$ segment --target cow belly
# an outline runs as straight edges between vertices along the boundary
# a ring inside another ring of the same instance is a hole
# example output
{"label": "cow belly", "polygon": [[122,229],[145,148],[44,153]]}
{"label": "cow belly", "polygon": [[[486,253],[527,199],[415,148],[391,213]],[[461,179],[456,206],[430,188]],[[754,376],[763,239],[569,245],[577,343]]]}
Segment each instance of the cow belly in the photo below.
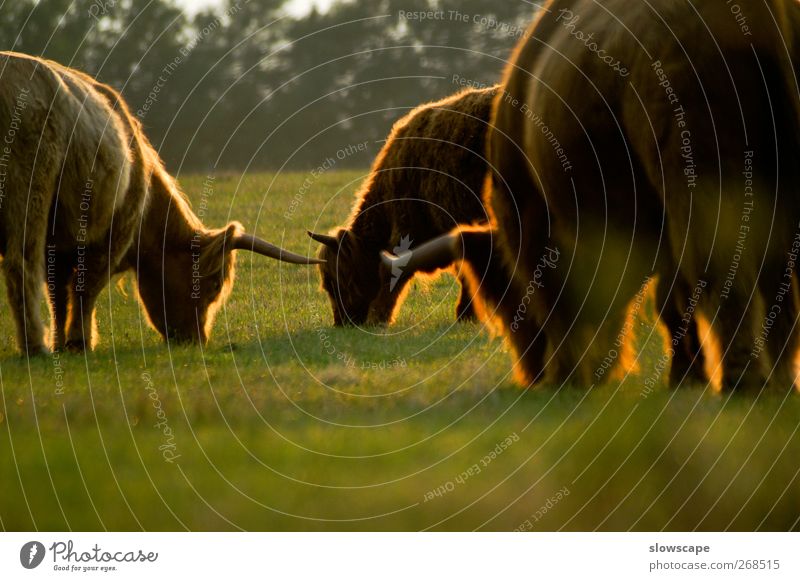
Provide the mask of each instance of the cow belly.
{"label": "cow belly", "polygon": [[130,183],[131,165],[123,135],[113,118],[106,115],[90,121],[84,114],[75,125],[72,141],[67,151],[60,182],[53,203],[52,217],[54,221],[55,243],[65,250],[103,242],[112,226],[116,209],[123,207]]}

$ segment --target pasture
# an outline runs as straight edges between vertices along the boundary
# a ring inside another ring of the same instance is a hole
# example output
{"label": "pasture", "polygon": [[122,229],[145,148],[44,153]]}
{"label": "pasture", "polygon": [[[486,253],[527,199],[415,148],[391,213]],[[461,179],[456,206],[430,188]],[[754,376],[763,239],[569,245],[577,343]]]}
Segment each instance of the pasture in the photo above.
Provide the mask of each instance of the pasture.
{"label": "pasture", "polygon": [[[775,390],[756,396],[719,396],[701,384],[668,391],[659,331],[652,326],[652,304],[635,324],[641,348],[639,371],[622,382],[601,386],[547,386],[524,392],[511,383],[511,362],[502,342],[481,325],[454,322],[458,285],[451,275],[414,284],[394,327],[335,330],[316,269],[285,264],[240,252],[235,286],[206,347],[166,346],[143,318],[130,277],[104,291],[98,306],[100,344],[92,354],[47,356],[28,361],[14,355],[12,322],[3,294],[0,358],[0,527],[4,530],[420,530],[800,530],[800,396]],[[196,211],[210,227],[238,218],[248,230],[297,253],[317,252],[304,230],[326,231],[344,221],[364,171],[331,171],[312,179],[310,173],[178,176]]]}

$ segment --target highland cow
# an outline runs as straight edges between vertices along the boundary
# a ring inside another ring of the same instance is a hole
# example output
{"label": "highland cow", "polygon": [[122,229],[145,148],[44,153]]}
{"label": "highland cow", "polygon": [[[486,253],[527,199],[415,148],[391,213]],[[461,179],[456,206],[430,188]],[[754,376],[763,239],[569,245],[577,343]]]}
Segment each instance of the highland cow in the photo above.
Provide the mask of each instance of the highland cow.
{"label": "highland cow", "polygon": [[[624,325],[627,306],[644,281],[657,278],[657,308],[668,330],[667,356],[673,355],[673,383],[702,366],[695,314],[701,313],[711,326],[702,352],[715,343],[721,355],[721,389],[762,387],[769,378],[784,386],[794,383],[798,308],[796,259],[800,217],[800,121],[797,84],[800,7],[794,0],[774,0],[746,6],[747,31],[724,3],[694,4],[673,0],[634,5],[624,0],[555,0],[548,3],[517,48],[495,104],[488,147],[492,173],[484,200],[491,213],[491,227],[452,233],[402,258],[413,268],[426,268],[461,255],[483,283],[481,293],[496,314],[514,352],[519,380],[526,386],[545,377],[560,382],[572,378],[588,384]],[[558,268],[546,269],[533,287],[534,269],[549,247],[561,253]]]}
{"label": "highland cow", "polygon": [[[416,241],[423,241],[447,232],[459,224],[486,223],[488,218],[480,198],[486,174],[485,141],[492,100],[498,87],[466,90],[439,101],[428,103],[416,108],[396,123],[373,165],[369,176],[359,190],[348,224],[331,235],[309,234],[322,245],[318,256],[325,261],[320,267],[323,288],[330,297],[335,325],[386,324],[392,320],[411,278],[398,269],[393,272],[382,265],[379,254],[384,250],[398,252]],[[463,284],[455,313],[460,320],[474,318],[472,299]]]}
{"label": "highland cow", "polygon": [[216,311],[232,287],[236,249],[244,249],[289,262],[311,264],[319,261],[292,254],[246,233],[237,221],[219,229],[208,229],[200,222],[118,93],[84,74],[47,60],[15,53],[1,53],[0,58],[0,131],[6,131],[0,180],[0,251],[19,348],[26,355],[47,351],[44,325],[39,312],[42,292],[46,281],[52,313],[51,348],[79,350],[95,346],[95,306],[98,295],[114,274],[129,270],[135,271],[139,296],[150,323],[168,340],[206,342]]}

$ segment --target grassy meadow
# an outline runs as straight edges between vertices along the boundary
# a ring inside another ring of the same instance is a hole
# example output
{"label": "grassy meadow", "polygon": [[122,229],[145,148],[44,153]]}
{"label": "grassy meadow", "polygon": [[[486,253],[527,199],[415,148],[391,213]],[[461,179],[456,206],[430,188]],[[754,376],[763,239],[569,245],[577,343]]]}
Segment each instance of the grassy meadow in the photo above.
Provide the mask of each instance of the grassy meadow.
{"label": "grassy meadow", "polygon": [[[336,329],[315,268],[297,267],[240,252],[237,282],[206,348],[166,346],[142,318],[130,277],[103,293],[99,310],[100,343],[93,353],[24,360],[14,353],[12,321],[5,307],[0,322],[0,466],[0,530],[514,530],[800,530],[800,396],[778,391],[751,397],[724,397],[701,385],[668,390],[656,369],[661,338],[646,317],[637,323],[643,346],[639,375],[603,387],[576,386],[520,390],[510,380],[511,362],[502,342],[481,325],[453,322],[458,285],[450,275],[415,283],[395,325],[387,329]],[[304,230],[326,231],[345,219],[363,171],[331,171],[313,179],[309,173],[187,176],[180,180],[206,224],[216,226],[237,218],[249,230],[298,253],[316,252]]]}

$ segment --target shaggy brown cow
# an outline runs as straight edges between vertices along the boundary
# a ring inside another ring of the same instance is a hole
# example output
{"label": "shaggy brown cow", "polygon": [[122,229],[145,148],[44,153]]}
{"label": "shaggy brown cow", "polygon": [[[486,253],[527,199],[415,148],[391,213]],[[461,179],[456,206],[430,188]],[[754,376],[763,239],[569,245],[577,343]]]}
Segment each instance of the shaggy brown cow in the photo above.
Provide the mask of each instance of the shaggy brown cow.
{"label": "shaggy brown cow", "polygon": [[[690,373],[699,345],[692,328],[696,311],[711,322],[711,333],[722,355],[721,388],[761,387],[769,377],[786,386],[795,380],[793,361],[796,350],[798,222],[800,218],[800,116],[798,112],[797,57],[800,8],[795,0],[774,0],[742,6],[739,16],[725,3],[692,3],[676,0],[633,3],[623,0],[555,0],[548,3],[515,52],[495,107],[489,157],[494,170],[485,200],[492,213],[491,228],[458,236],[459,232],[421,248],[420,258],[411,257],[410,268],[452,259],[464,243],[466,261],[482,274],[492,247],[499,253],[498,279],[484,279],[483,292],[495,306],[518,362],[519,377],[525,385],[542,377],[544,367],[556,382],[574,378],[589,383],[623,328],[626,306],[648,276],[658,276],[658,307],[670,333],[669,348],[681,368]],[[561,255],[556,268],[538,268],[549,247]]]}
{"label": "shaggy brown cow", "polygon": [[80,350],[95,345],[95,301],[114,273],[135,270],[140,298],[152,325],[167,339],[206,342],[216,310],[231,288],[234,275],[235,249],[245,249],[290,262],[310,264],[318,261],[287,252],[245,233],[236,221],[217,231],[203,227],[117,92],[84,74],[50,61],[15,53],[0,53],[0,131],[5,131],[0,168],[0,249],[20,350],[30,355],[46,351],[45,330],[39,312],[42,288],[47,280],[53,319],[52,347]]}
{"label": "shaggy brown cow", "polygon": [[[485,222],[489,219],[480,200],[486,174],[485,141],[492,100],[497,87],[480,89],[468,89],[444,99],[417,107],[396,123],[374,163],[370,174],[356,195],[356,201],[348,225],[331,235],[310,234],[313,239],[323,244],[319,254],[326,262],[320,266],[322,285],[331,300],[335,325],[384,324],[391,321],[411,277],[384,267],[380,260],[380,251],[406,248],[414,241],[426,240],[449,231],[457,224]],[[473,318],[472,298],[462,286],[456,312],[458,319]]]}

